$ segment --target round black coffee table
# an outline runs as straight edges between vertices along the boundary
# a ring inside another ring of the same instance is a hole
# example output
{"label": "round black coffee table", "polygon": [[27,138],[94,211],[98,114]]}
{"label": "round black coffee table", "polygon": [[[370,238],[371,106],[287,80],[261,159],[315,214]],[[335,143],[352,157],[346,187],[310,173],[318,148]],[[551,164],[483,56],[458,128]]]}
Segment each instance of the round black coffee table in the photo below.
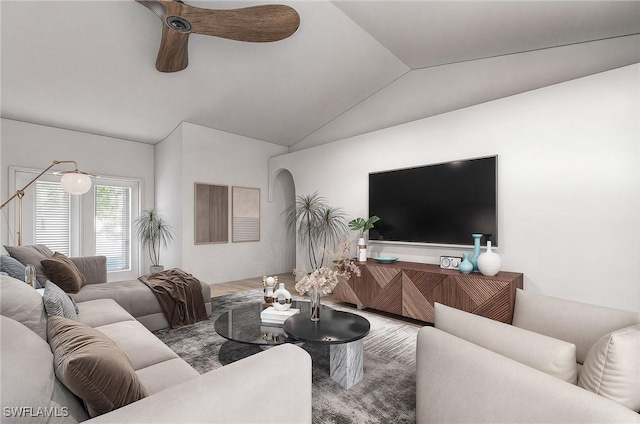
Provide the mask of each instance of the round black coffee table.
{"label": "round black coffee table", "polygon": [[[285,333],[282,325],[272,324],[262,324],[260,317],[260,313],[262,309],[261,303],[251,303],[228,311],[220,315],[215,321],[214,326],[217,333],[228,340],[255,345],[277,345],[293,341]],[[300,313],[305,315],[309,318],[310,303],[302,301],[292,301],[292,308],[300,309]],[[322,311],[330,310],[329,308],[322,306]]]}
{"label": "round black coffee table", "polygon": [[293,339],[308,343],[325,344],[330,345],[330,375],[332,379],[342,386],[348,389],[362,380],[363,376],[363,339],[370,331],[370,321],[359,315],[325,308],[320,310],[320,321],[311,321],[308,311],[297,314],[287,319],[284,324],[284,332]]}

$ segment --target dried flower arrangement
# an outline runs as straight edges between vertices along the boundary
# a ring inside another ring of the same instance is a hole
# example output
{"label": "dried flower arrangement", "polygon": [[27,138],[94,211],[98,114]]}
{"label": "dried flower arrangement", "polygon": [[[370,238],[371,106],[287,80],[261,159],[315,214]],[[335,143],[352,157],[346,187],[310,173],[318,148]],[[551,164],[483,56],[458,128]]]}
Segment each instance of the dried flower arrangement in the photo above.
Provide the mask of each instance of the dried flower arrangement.
{"label": "dried flower arrangement", "polygon": [[301,294],[307,293],[311,288],[325,294],[331,293],[338,283],[340,278],[348,279],[353,274],[360,277],[361,273],[360,270],[353,259],[349,257],[353,246],[353,242],[345,238],[339,245],[337,252],[333,252],[329,250],[326,251],[326,256],[332,260],[328,261],[333,264],[333,269],[326,265],[316,269],[310,273],[303,269],[301,270],[297,269],[293,271],[297,275],[304,275],[302,279],[295,285],[295,289]]}

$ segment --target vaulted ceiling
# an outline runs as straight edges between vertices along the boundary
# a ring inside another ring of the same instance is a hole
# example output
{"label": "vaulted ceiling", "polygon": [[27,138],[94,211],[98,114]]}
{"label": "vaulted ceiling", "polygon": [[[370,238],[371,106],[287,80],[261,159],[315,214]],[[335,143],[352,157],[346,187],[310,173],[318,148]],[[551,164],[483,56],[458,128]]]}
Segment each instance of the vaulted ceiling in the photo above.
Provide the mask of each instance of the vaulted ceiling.
{"label": "vaulted ceiling", "polygon": [[[179,73],[159,73],[154,66],[161,35],[161,23],[157,16],[135,1],[0,1],[1,29],[1,116],[7,118],[155,144],[169,134],[182,120],[291,147],[297,150],[439,114],[584,76],[640,62],[640,2],[636,1],[311,1],[275,1],[295,7],[301,18],[300,28],[292,37],[277,42],[253,44],[193,34],[189,42],[189,66]],[[268,2],[185,1],[191,5],[210,8],[244,7]]]}

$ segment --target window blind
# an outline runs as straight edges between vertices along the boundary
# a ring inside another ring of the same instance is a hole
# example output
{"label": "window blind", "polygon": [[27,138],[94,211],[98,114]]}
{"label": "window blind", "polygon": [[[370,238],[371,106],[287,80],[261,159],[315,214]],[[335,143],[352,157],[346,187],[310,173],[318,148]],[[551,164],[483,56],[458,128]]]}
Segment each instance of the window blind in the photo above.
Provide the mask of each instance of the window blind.
{"label": "window blind", "polygon": [[35,191],[36,195],[35,218],[36,231],[35,232],[35,242],[38,244],[44,244],[52,250],[62,253],[68,257],[70,254],[70,196],[62,188],[61,184],[56,182],[37,181]]}
{"label": "window blind", "polygon": [[107,256],[107,271],[122,271],[131,269],[131,188],[105,185],[95,185],[95,254]]}

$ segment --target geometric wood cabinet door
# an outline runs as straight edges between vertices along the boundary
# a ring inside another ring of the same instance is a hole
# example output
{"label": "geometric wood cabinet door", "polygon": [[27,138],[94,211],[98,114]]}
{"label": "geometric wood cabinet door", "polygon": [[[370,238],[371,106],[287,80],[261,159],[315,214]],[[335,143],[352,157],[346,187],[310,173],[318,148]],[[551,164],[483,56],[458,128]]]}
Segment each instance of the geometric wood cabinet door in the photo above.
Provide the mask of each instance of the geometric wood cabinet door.
{"label": "geometric wood cabinet door", "polygon": [[341,280],[333,291],[333,299],[428,322],[434,322],[434,303],[436,302],[506,323],[512,322],[516,288],[523,288],[523,273],[501,272],[491,278],[478,273],[463,274],[458,271],[441,269],[438,265],[404,262],[397,262],[390,264],[380,264],[369,258],[366,264],[359,264],[361,271],[360,278],[353,275],[347,280]]}

